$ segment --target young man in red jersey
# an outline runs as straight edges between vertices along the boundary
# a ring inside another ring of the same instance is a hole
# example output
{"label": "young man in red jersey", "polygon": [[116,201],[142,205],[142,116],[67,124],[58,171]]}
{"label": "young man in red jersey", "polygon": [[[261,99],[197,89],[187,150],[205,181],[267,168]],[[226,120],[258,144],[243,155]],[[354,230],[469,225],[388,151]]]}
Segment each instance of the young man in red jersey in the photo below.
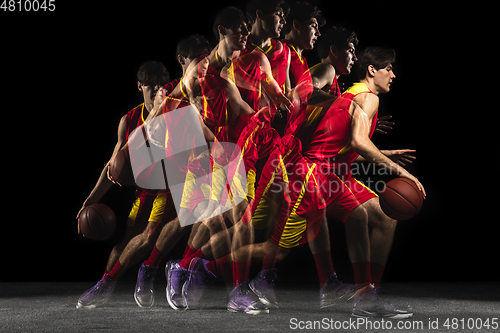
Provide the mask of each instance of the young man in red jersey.
{"label": "young man in red jersey", "polygon": [[[127,220],[127,227],[124,238],[120,243],[115,246],[109,256],[105,272],[102,279],[92,288],[87,291],[78,301],[77,308],[93,308],[106,302],[111,294],[121,273],[118,269],[114,269],[127,244],[136,236],[146,230],[153,231],[163,219],[168,200],[167,191],[152,191],[138,188],[136,192],[136,199]],[[143,123],[154,106],[154,100],[157,90],[169,81],[169,74],[167,70],[160,62],[150,61],[141,65],[137,74],[137,86],[145,101],[122,117],[118,129],[118,139],[113,152],[112,157],[125,145],[131,132]],[[108,165],[106,165],[101,173],[101,175],[94,188],[78,213],[77,218],[85,207],[98,202],[113,184],[107,177]]]}

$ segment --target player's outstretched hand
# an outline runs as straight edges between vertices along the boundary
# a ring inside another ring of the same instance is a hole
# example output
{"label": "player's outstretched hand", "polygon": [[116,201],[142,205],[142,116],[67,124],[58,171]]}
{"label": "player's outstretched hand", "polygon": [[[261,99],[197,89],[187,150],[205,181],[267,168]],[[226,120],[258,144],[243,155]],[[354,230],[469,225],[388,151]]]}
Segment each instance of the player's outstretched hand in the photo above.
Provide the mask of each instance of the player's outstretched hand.
{"label": "player's outstretched hand", "polygon": [[375,132],[381,134],[385,135],[388,133],[385,131],[389,130],[392,130],[395,124],[396,123],[387,121],[388,120],[392,118],[391,114],[387,116],[377,117],[377,122]]}
{"label": "player's outstretched hand", "polygon": [[402,166],[406,166],[405,162],[408,163],[413,163],[413,161],[417,158],[409,153],[415,153],[416,151],[417,150],[404,149],[400,149],[398,150],[385,150],[381,152],[388,157],[393,161],[397,163]]}

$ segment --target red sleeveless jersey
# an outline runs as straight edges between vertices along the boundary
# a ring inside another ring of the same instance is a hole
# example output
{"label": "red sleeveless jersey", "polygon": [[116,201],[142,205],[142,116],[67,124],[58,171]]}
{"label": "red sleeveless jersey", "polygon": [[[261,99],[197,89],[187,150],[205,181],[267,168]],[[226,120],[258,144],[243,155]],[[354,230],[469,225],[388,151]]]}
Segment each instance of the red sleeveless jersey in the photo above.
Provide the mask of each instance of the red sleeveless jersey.
{"label": "red sleeveless jersey", "polygon": [[313,92],[313,88],[312,79],[307,61],[305,58],[300,56],[292,45],[289,45],[290,49],[291,49],[290,54],[291,58],[290,63],[290,76],[291,88],[296,90],[302,103],[306,103],[308,99]]}
{"label": "red sleeveless jersey", "polygon": [[281,89],[284,90],[284,87],[286,79],[286,71],[288,63],[289,53],[289,48],[285,43],[272,39],[270,45],[265,51],[253,43],[248,43],[245,50],[241,51],[241,55],[249,53],[256,49],[265,54],[268,59],[270,63],[271,68],[273,77],[276,81]]}
{"label": "red sleeveless jersey", "polygon": [[144,116],[143,112],[144,108],[144,103],[142,103],[127,113],[126,118],[126,140],[128,141],[129,136],[137,127],[141,126],[144,122]]}
{"label": "red sleeveless jersey", "polygon": [[[353,100],[355,96],[361,93],[374,93],[363,83],[356,83],[343,93],[342,97],[336,100],[326,112],[318,124],[311,139],[303,149],[303,155],[307,157],[314,162],[326,164],[330,170],[340,176],[350,176],[350,167],[359,155],[356,151],[351,148],[350,142],[352,137],[350,109]],[[376,127],[377,112],[373,118],[370,133],[370,139],[373,134]]]}

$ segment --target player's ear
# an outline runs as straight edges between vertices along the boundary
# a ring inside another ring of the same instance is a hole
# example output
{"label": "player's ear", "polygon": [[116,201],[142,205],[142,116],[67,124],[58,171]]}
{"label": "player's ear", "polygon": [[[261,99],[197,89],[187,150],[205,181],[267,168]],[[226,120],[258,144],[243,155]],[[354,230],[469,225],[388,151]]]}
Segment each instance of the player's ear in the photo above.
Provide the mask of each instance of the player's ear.
{"label": "player's ear", "polygon": [[143,92],[142,85],[138,80],[137,82],[137,86],[139,91],[142,92]]}
{"label": "player's ear", "polygon": [[338,51],[337,47],[335,45],[331,45],[330,47],[330,51],[332,54],[333,55],[337,56],[336,55],[336,54]]}
{"label": "player's ear", "polygon": [[374,66],[373,65],[369,65],[367,69],[368,76],[369,74],[371,77],[375,76],[376,70]]}
{"label": "player's ear", "polygon": [[181,66],[185,65],[185,57],[180,54],[178,54],[177,57],[177,59],[179,63]]}
{"label": "player's ear", "polygon": [[294,20],[292,24],[293,24],[293,29],[297,30],[298,32],[300,29],[301,25],[299,21],[298,20]]}
{"label": "player's ear", "polygon": [[256,11],[256,16],[257,20],[263,20],[265,15],[264,16],[264,12],[262,10],[258,9]]}
{"label": "player's ear", "polygon": [[225,28],[221,25],[220,25],[217,27],[218,29],[219,34],[224,35],[228,34],[226,32],[226,28]]}

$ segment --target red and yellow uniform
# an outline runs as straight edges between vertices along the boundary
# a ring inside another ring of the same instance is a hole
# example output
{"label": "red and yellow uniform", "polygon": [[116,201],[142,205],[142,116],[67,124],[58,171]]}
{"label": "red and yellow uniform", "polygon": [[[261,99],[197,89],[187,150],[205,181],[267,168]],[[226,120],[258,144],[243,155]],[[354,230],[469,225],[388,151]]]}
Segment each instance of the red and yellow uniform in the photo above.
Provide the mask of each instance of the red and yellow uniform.
{"label": "red and yellow uniform", "polygon": [[[153,222],[158,223],[163,221],[167,222],[174,219],[176,216],[176,212],[173,203],[172,198],[167,190],[149,190],[138,187],[135,194],[136,198],[127,220],[127,225],[136,227],[145,228],[148,222]],[[127,113],[126,118],[126,140],[128,141],[130,134],[144,123],[144,102]]]}
{"label": "red and yellow uniform", "polygon": [[[326,211],[333,211],[338,220],[345,221],[351,211],[362,203],[351,189],[357,182],[350,176],[350,165],[359,156],[350,146],[351,134],[351,122],[350,111],[353,98],[359,93],[373,93],[363,84],[357,84],[345,92],[343,96],[334,102],[328,110],[323,113],[311,139],[306,143],[291,135],[284,136],[280,149],[272,153],[264,169],[255,200],[250,205],[243,219],[244,223],[253,225],[258,228],[267,223],[275,216],[277,220],[270,240],[283,248],[290,248],[306,242],[316,236]],[[283,193],[281,201],[274,205],[269,203],[271,197],[275,196],[281,189]],[[359,197],[376,196],[363,185],[359,193]],[[374,132],[376,124],[376,115],[373,120],[370,135]],[[279,209],[269,210],[269,207],[277,207],[281,204]]]}

